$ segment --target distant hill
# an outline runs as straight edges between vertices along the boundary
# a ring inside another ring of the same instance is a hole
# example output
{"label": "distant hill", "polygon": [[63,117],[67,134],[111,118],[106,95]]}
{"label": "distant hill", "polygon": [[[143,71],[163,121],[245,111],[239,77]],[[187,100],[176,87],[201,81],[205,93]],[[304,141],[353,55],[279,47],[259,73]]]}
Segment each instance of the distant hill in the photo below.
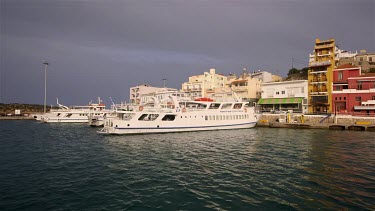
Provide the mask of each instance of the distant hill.
{"label": "distant hill", "polygon": [[[21,114],[40,113],[43,112],[44,108],[44,105],[32,104],[20,104],[16,103],[6,104],[0,103],[0,116],[3,116],[9,114],[14,114],[15,110],[18,109],[21,111]],[[50,106],[47,106],[47,111],[51,110],[50,109]]]}

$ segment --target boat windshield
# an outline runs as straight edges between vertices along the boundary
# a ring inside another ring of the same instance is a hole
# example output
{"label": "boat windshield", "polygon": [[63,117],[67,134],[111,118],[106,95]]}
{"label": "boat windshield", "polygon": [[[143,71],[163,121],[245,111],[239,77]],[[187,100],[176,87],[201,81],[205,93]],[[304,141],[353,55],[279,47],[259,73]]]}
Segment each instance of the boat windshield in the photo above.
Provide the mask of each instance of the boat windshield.
{"label": "boat windshield", "polygon": [[207,104],[196,102],[181,102],[179,103],[180,107],[184,108],[193,109],[206,109],[207,105]]}
{"label": "boat windshield", "polygon": [[219,103],[211,103],[209,107],[209,109],[218,109],[219,108],[221,104]]}
{"label": "boat windshield", "polygon": [[241,109],[242,107],[242,103],[235,103],[233,108],[236,109]]}
{"label": "boat windshield", "polygon": [[232,107],[232,103],[225,103],[223,104],[221,109],[230,109]]}

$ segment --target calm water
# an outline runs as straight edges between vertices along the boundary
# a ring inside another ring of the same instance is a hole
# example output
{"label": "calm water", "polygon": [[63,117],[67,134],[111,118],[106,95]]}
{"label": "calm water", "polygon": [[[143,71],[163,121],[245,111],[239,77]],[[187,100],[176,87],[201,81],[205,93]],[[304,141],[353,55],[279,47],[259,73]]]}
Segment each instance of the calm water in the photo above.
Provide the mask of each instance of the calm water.
{"label": "calm water", "polygon": [[260,128],[240,130],[125,136],[103,136],[95,133],[96,130],[85,125],[42,124],[31,121],[0,121],[0,210],[178,210],[252,210],[256,209],[269,210],[279,209],[290,210],[328,209],[335,210],[346,208],[353,210],[362,209],[375,210],[375,133],[371,132]]}

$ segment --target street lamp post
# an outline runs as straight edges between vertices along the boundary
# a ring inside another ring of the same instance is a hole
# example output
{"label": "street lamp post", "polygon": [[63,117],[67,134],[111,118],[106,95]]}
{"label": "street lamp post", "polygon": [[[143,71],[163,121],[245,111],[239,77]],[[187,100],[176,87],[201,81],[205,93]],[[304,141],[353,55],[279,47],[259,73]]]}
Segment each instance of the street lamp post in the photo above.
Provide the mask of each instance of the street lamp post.
{"label": "street lamp post", "polygon": [[45,74],[45,84],[43,85],[45,85],[44,89],[45,87],[44,94],[44,113],[46,113],[46,102],[47,88],[46,90],[47,86],[47,68],[49,64],[48,62],[45,62],[43,63],[45,66],[44,70]]}

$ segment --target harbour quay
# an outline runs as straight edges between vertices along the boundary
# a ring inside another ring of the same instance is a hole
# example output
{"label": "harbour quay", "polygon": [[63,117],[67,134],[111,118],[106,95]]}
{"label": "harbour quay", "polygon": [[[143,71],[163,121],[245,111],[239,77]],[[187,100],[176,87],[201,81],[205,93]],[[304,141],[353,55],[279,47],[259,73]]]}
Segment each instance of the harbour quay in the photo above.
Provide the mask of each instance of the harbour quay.
{"label": "harbour quay", "polygon": [[270,114],[264,113],[261,118],[257,124],[258,127],[282,128],[303,129],[319,129],[342,130],[365,131],[371,131],[375,132],[375,117],[363,117],[347,115],[317,115],[295,114]]}

